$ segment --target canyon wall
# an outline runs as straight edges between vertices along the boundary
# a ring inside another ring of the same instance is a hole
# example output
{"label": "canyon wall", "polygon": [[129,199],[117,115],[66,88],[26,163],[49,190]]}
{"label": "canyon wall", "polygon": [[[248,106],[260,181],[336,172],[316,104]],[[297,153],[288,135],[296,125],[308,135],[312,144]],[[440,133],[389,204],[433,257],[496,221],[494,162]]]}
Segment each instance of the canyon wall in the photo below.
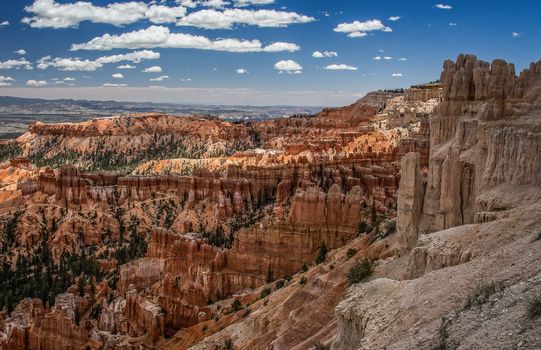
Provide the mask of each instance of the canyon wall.
{"label": "canyon wall", "polygon": [[539,342],[539,323],[526,317],[524,300],[537,295],[541,273],[540,266],[539,236],[541,191],[541,62],[533,63],[516,77],[513,65],[501,60],[486,63],[471,55],[460,55],[455,62],[446,60],[441,78],[443,89],[442,101],[430,117],[430,153],[428,173],[422,172],[419,153],[408,153],[402,160],[397,212],[397,235],[388,242],[398,253],[395,259],[380,261],[373,278],[349,287],[346,298],[336,308],[338,333],[331,343],[333,350],[376,348],[399,349],[470,348],[505,349],[518,346],[534,350]]}

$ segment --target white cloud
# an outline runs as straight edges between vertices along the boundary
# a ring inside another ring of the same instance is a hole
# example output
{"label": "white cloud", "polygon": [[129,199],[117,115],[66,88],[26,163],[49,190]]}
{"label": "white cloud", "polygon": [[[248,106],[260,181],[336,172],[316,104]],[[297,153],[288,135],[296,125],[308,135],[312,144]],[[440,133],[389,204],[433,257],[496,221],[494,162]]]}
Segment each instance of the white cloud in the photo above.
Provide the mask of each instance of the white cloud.
{"label": "white cloud", "polygon": [[392,60],[393,58],[389,56],[384,56],[383,59],[386,60]]}
{"label": "white cloud", "polygon": [[119,73],[114,73],[116,74],[112,74],[112,77],[116,79],[122,79],[124,78],[123,74]]}
{"label": "white cloud", "polygon": [[244,68],[239,68],[234,71],[238,74],[245,74],[250,73]]}
{"label": "white cloud", "polygon": [[401,17],[401,16],[390,16],[388,19],[391,21],[397,21],[402,18]]}
{"label": "white cloud", "polygon": [[118,69],[135,69],[136,67],[132,65],[127,64],[125,65],[121,65],[116,68]]}
{"label": "white cloud", "polygon": [[367,33],[363,32],[356,31],[356,32],[349,33],[347,36],[351,38],[357,38],[364,37],[368,35]]}
{"label": "white cloud", "polygon": [[332,64],[327,66],[323,69],[330,70],[348,70],[355,71],[359,68],[356,67],[344,64]]}
{"label": "white cloud", "polygon": [[190,26],[207,29],[233,29],[235,24],[241,24],[252,25],[260,27],[286,27],[291,24],[300,23],[307,23],[316,20],[312,17],[290,12],[271,10],[256,10],[234,9],[227,9],[223,11],[211,10],[207,9],[191,13],[178,21],[176,25],[183,26]]}
{"label": "white cloud", "polygon": [[52,58],[49,56],[44,57],[37,61],[38,65],[37,66],[38,69],[46,69],[50,67],[56,68],[62,71],[95,71],[103,67],[104,64],[116,63],[124,61],[130,61],[135,63],[139,63],[143,60],[152,60],[160,58],[160,53],[148,50],[143,50],[141,51],[135,51],[130,53],[100,57],[94,60],[75,58]]}
{"label": "white cloud", "polygon": [[294,52],[300,50],[300,47],[297,45],[292,43],[280,42],[276,42],[262,48],[263,53],[264,52],[283,52],[285,51],[290,52]]}
{"label": "white cloud", "polygon": [[272,4],[276,1],[274,0],[234,0],[234,5],[237,7],[243,7],[253,5],[265,5]]}
{"label": "white cloud", "polygon": [[457,23],[451,22],[449,22],[449,26],[457,26]]}
{"label": "white cloud", "polygon": [[316,58],[320,58],[329,57],[327,58],[334,57],[338,57],[338,53],[333,51],[326,51],[322,52],[318,51],[314,51],[316,52],[313,52],[312,57]]}
{"label": "white cloud", "polygon": [[0,76],[0,87],[12,86],[10,85],[12,85],[11,81],[12,82],[16,80],[11,77],[7,76]]}
{"label": "white cloud", "polygon": [[378,61],[382,59],[381,56],[377,56],[372,59]]}
{"label": "white cloud", "polygon": [[0,26],[6,26],[10,25],[10,22],[8,21],[4,21],[0,23]]}
{"label": "white cloud", "polygon": [[274,52],[287,51],[292,52],[301,49],[298,45],[290,43],[278,42],[265,46],[258,40],[221,39],[211,40],[206,37],[180,33],[171,33],[167,27],[161,26],[151,26],[146,29],[116,35],[104,34],[103,36],[94,38],[86,43],[72,45],[71,51],[84,50],[109,50],[117,48],[126,48],[130,49],[141,48],[182,48],[237,52]]}
{"label": "white cloud", "polygon": [[19,59],[15,60],[0,61],[0,69],[18,69],[23,68],[28,70],[32,70],[33,68],[32,64],[24,58]]}
{"label": "white cloud", "polygon": [[447,10],[451,10],[453,7],[451,5],[445,4],[440,4],[442,3],[434,5],[435,8]]}
{"label": "white cloud", "polygon": [[48,85],[48,83],[47,82],[42,80],[38,81],[34,80],[28,80],[26,83],[27,86],[40,87],[42,87]]}
{"label": "white cloud", "polygon": [[230,2],[229,1],[221,0],[199,0],[199,4],[203,5],[201,6],[216,8],[221,9],[230,4]]}
{"label": "white cloud", "polygon": [[398,58],[398,61],[407,61],[407,58],[401,57],[403,58]]}
{"label": "white cloud", "polygon": [[175,0],[175,2],[179,5],[190,8],[194,8],[197,7],[198,3],[198,1],[196,0]]}
{"label": "white cloud", "polygon": [[401,73],[394,73],[393,72],[392,77],[401,77],[404,75]]}
{"label": "white cloud", "polygon": [[15,53],[19,55],[25,55],[27,53],[24,49],[21,49],[13,51]]}
{"label": "white cloud", "polygon": [[66,81],[75,81],[76,79],[72,77],[67,77],[62,80]]}
{"label": "white cloud", "polygon": [[160,76],[156,78],[154,78],[148,79],[151,81],[162,81],[166,79],[169,79],[169,76],[165,75],[161,76]]}
{"label": "white cloud", "polygon": [[103,65],[99,63],[89,60],[82,60],[78,58],[55,58],[53,59],[49,56],[47,56],[37,61],[37,68],[43,70],[52,67],[57,68],[62,71],[94,71],[102,67]]}
{"label": "white cloud", "polygon": [[126,87],[127,85],[128,84],[124,84],[110,83],[105,83],[101,85],[104,87]]}
{"label": "white cloud", "polygon": [[181,17],[186,16],[186,8],[182,6],[175,7],[171,7],[160,5],[148,5],[143,2],[137,2],[133,1],[127,2],[112,3],[105,6],[96,6],[89,2],[80,1],[69,4],[62,4],[58,3],[54,0],[36,0],[31,5],[24,8],[26,12],[33,14],[33,17],[23,17],[22,22],[36,28],[64,28],[77,27],[82,21],[89,21],[95,23],[105,23],[120,26],[137,22],[141,20],[146,19],[153,23],[174,23]]}
{"label": "white cloud", "polygon": [[174,23],[180,18],[186,15],[186,8],[181,6],[177,7],[171,7],[160,5],[154,5],[149,7],[145,13],[146,18],[151,22],[156,24],[169,23]]}
{"label": "white cloud", "polygon": [[162,68],[158,66],[154,66],[146,68],[141,72],[146,73],[160,73],[162,72]]}
{"label": "white cloud", "polygon": [[512,36],[515,38],[519,37],[523,34],[516,32],[512,32]]}
{"label": "white cloud", "polygon": [[124,61],[130,61],[134,63],[139,63],[143,60],[154,60],[160,58],[160,53],[149,50],[142,50],[140,51],[135,51],[127,54],[123,54],[108,56],[99,57],[96,62],[104,64],[107,63],[116,63]]}
{"label": "white cloud", "polygon": [[190,82],[193,80],[190,78],[184,78],[179,81],[183,82]]}
{"label": "white cloud", "polygon": [[302,72],[303,67],[299,64],[296,62],[292,60],[283,60],[278,62],[274,65],[274,69],[279,71],[279,73],[298,74]]}
{"label": "white cloud", "polygon": [[392,29],[389,27],[384,25],[380,20],[376,19],[372,19],[364,22],[356,21],[349,23],[342,23],[335,27],[333,31],[343,33],[348,33],[348,37],[357,38],[366,36],[368,32],[375,31],[392,32]]}

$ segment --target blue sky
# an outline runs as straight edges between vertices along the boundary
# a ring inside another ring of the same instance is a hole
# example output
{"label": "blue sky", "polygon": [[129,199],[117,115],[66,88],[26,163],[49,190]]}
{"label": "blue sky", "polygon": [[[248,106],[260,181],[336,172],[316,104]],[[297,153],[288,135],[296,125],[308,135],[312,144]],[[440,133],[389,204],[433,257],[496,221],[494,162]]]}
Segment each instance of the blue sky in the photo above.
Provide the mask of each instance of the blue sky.
{"label": "blue sky", "polygon": [[[444,59],[454,59],[460,52],[472,53],[485,60],[503,58],[516,64],[518,72],[541,57],[541,1],[455,0],[451,1],[403,0],[354,1],[336,0],[208,0],[132,1],[16,0],[3,3],[0,15],[0,95],[53,98],[71,98],[215,104],[274,105],[347,105],[367,92],[379,89],[402,87],[438,79]],[[136,68],[118,69],[127,65]]]}

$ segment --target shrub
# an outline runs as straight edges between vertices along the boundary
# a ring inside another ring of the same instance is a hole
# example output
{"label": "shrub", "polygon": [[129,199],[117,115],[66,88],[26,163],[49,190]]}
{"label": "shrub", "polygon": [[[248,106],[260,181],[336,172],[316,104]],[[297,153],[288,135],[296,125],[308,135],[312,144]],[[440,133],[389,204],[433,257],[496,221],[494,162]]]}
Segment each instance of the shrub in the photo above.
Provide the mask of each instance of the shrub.
{"label": "shrub", "polygon": [[541,316],[541,293],[537,293],[537,294],[531,296],[528,301],[527,312],[528,317],[531,319],[535,319]]}
{"label": "shrub", "polygon": [[287,275],[284,277],[286,281],[290,282],[292,280],[292,276],[291,275]]}
{"label": "shrub", "polygon": [[315,343],[314,349],[317,350],[330,350],[330,345],[325,345],[319,341]]}
{"label": "shrub", "polygon": [[234,302],[233,302],[231,307],[235,312],[240,310],[241,308],[241,304],[239,300],[237,299],[235,299]]}
{"label": "shrub", "polygon": [[302,270],[303,272],[307,272],[308,270],[309,269],[307,263],[306,265],[306,261],[303,265]]}
{"label": "shrub", "polygon": [[285,281],[283,280],[278,280],[276,283],[276,288],[277,290],[281,288],[285,285]]}
{"label": "shrub", "polygon": [[357,254],[357,250],[353,248],[349,248],[351,249],[348,249],[347,254],[348,259],[351,258]]}
{"label": "shrub", "polygon": [[468,308],[474,305],[481,305],[487,302],[492,294],[496,293],[500,289],[496,282],[490,281],[481,280],[475,287],[472,292],[468,298],[465,308]]}
{"label": "shrub", "polygon": [[356,284],[364,281],[373,273],[374,269],[374,262],[368,259],[364,259],[363,261],[357,263],[350,269],[346,275],[348,281],[350,285]]}
{"label": "shrub", "polygon": [[300,284],[302,285],[306,285],[307,283],[307,278],[303,276],[300,280]]}
{"label": "shrub", "polygon": [[248,308],[246,308],[243,313],[242,316],[243,318],[247,317],[250,313],[252,311]]}
{"label": "shrub", "polygon": [[233,341],[230,339],[226,339],[224,343],[224,349],[227,350],[233,350],[234,348]]}
{"label": "shrub", "polygon": [[270,288],[266,288],[264,289],[263,289],[260,295],[261,300],[262,299],[266,297],[271,294],[271,290]]}
{"label": "shrub", "polygon": [[315,263],[318,264],[325,262],[326,257],[328,250],[325,242],[324,241],[320,248],[319,253],[315,260]]}

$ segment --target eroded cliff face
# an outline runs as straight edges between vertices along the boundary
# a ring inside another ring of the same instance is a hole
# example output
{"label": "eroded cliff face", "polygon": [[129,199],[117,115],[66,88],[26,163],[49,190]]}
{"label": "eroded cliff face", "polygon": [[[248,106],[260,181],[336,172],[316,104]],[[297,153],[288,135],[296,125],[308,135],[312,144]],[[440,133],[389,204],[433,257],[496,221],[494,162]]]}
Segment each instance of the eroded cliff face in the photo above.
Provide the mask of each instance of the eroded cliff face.
{"label": "eroded cliff face", "polygon": [[540,270],[539,229],[541,222],[541,163],[540,159],[541,129],[541,62],[535,63],[516,77],[513,65],[498,59],[489,64],[469,55],[460,55],[456,62],[446,61],[441,78],[443,88],[443,99],[430,118],[430,159],[426,179],[419,167],[419,154],[410,153],[402,159],[402,171],[398,200],[398,234],[387,243],[400,254],[393,259],[380,262],[371,281],[353,286],[347,292],[347,298],[336,307],[338,334],[332,342],[332,349],[435,349],[460,348],[501,349],[518,348],[535,349],[540,342],[540,322],[527,318],[528,298],[539,293]]}
{"label": "eroded cliff face", "polygon": [[455,63],[446,61],[441,79],[444,87],[442,101],[437,112],[431,119],[431,154],[427,190],[424,203],[421,231],[429,232],[480,221],[490,213],[509,208],[498,208],[499,204],[481,195],[490,191],[498,192],[497,187],[505,184],[539,186],[541,179],[540,126],[539,121],[541,62],[533,64],[516,78],[513,65],[497,59],[490,65],[469,55],[460,55]]}

